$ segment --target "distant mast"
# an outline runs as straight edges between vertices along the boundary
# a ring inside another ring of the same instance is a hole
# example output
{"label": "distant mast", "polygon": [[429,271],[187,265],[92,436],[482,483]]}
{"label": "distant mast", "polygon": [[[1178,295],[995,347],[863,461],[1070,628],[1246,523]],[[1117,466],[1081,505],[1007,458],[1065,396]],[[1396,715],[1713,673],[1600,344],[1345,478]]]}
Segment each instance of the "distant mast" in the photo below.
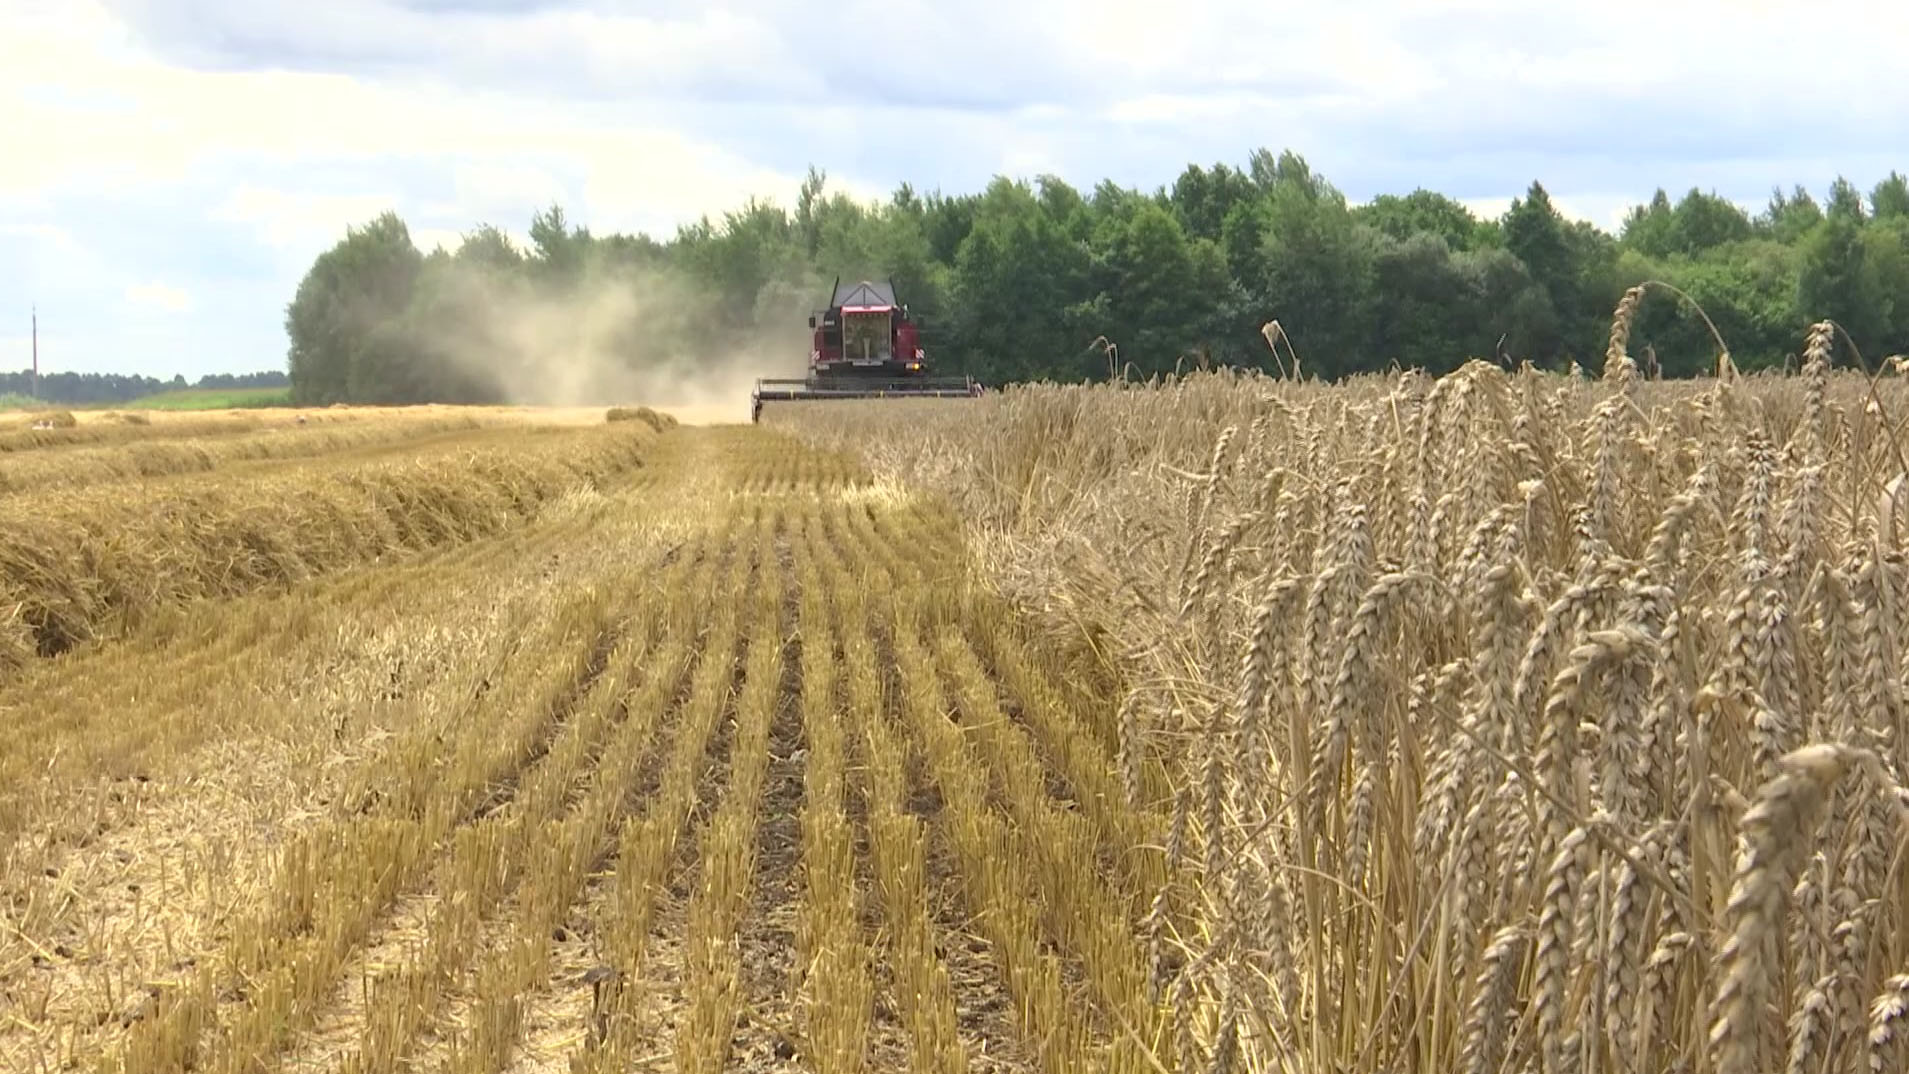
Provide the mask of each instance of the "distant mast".
{"label": "distant mast", "polygon": [[32,386],[30,395],[34,398],[38,399],[39,371],[37,340],[37,303],[32,307]]}

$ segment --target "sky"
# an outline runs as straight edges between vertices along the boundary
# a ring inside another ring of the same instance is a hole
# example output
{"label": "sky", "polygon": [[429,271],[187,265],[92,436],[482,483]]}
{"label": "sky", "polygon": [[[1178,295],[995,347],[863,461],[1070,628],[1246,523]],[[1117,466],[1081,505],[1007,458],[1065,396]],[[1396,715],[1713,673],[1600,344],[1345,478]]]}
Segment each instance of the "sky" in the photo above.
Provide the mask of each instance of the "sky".
{"label": "sky", "polygon": [[628,0],[0,0],[0,369],[28,366],[30,310],[38,306],[41,368],[170,376],[285,368],[284,309],[310,262],[353,225],[395,208],[426,251],[486,222],[522,235],[535,211],[554,202],[595,232],[644,231],[659,236],[757,197],[790,205],[809,165],[826,170],[830,187],[877,198],[907,180],[918,190],[977,191],[996,175],[1056,174],[1084,190],[1105,179],[1148,191],[1167,184],[1191,162],[1244,165],[1254,148],[1293,149],[1355,202],[1425,186],[1494,216],[1538,179],[1564,212],[1615,231],[1628,205],[1697,187],[1760,210],[1774,185],[1823,191],[1841,174],[1865,191],[1892,169],[1909,169],[1909,83],[1893,60],[1909,34],[1909,5],[1822,0],[1661,0],[1632,8],[1572,0],[1353,0],[1299,5],[1253,0],[823,0],[690,3]]}

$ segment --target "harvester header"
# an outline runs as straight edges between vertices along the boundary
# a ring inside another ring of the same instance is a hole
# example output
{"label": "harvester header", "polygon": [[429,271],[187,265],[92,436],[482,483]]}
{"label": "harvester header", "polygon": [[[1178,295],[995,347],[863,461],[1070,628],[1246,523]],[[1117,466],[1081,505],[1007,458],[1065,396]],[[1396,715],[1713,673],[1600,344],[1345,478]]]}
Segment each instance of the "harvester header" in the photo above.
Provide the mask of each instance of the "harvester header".
{"label": "harvester header", "polygon": [[838,277],[831,291],[828,306],[808,317],[812,340],[807,378],[758,379],[752,398],[752,420],[759,420],[764,401],[914,397],[967,398],[980,395],[982,386],[968,377],[932,377],[927,353],[907,306],[898,300],[892,281],[863,280],[844,285]]}

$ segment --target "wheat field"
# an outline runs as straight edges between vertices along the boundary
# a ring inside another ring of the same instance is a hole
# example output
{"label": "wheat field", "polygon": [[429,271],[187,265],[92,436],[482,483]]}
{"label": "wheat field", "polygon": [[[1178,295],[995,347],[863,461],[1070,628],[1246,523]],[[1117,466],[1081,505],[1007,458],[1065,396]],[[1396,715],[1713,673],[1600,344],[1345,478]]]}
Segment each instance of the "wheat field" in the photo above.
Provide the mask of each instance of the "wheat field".
{"label": "wheat field", "polygon": [[1118,1072],[1861,1072],[1904,1069],[1909,1005],[1902,648],[1909,594],[1895,517],[1909,394],[1898,381],[1831,369],[1835,337],[1818,325],[1800,373],[1666,383],[1639,378],[1618,334],[1600,380],[1473,364],[1438,380],[1407,372],[1331,385],[1221,372],[1144,385],[1016,388],[977,400],[771,405],[763,426],[686,427],[638,410],[560,422],[395,415],[273,455],[198,442],[212,465],[144,477],[123,458],[150,437],[118,433],[18,449],[87,455],[90,476],[0,495],[0,579],[13,655],[0,663],[0,1069],[166,1072]]}
{"label": "wheat field", "polygon": [[1473,364],[1437,381],[1411,372],[1330,386],[1212,372],[1165,384],[1009,390],[967,410],[817,406],[778,421],[813,443],[856,449],[886,478],[942,493],[969,522],[977,569],[1065,651],[1079,651],[1118,676],[1117,791],[1167,849],[1167,879],[1134,929],[1147,947],[1147,994],[1171,1024],[1151,1059],[1176,1071],[1859,1072],[1908,1069],[1909,947],[1906,943],[1904,645],[1908,599],[1898,515],[1909,395],[1898,380],[1831,371],[1835,326],[1812,328],[1800,373],[1674,383],[1643,380],[1627,354],[1622,315],[1600,380]]}

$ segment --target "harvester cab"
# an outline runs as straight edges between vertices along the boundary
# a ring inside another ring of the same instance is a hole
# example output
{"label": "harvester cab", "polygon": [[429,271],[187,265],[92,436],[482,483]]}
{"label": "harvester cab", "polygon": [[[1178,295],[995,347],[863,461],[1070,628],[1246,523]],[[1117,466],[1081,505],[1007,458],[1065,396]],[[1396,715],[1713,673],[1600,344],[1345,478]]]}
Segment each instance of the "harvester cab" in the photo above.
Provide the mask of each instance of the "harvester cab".
{"label": "harvester cab", "polygon": [[765,402],[879,398],[972,398],[981,394],[981,386],[969,377],[932,377],[927,353],[907,306],[898,301],[892,281],[858,281],[845,286],[838,276],[826,308],[808,317],[813,336],[806,379],[758,379],[752,397],[752,421],[759,421]]}

